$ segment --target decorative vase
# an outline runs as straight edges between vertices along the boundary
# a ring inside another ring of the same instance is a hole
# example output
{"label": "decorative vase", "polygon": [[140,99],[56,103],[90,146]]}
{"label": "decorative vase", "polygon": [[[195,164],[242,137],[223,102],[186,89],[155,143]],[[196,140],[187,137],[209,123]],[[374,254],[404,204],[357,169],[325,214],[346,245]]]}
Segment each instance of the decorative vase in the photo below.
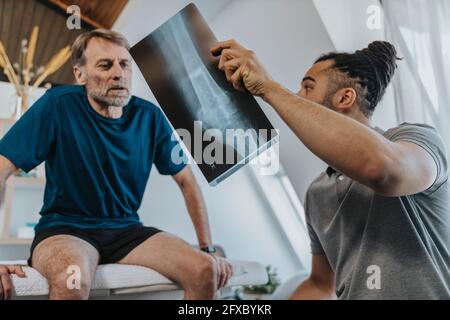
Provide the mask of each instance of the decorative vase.
{"label": "decorative vase", "polygon": [[14,116],[16,120],[18,120],[22,114],[22,96],[18,95],[20,96],[17,96],[15,111],[15,115]]}

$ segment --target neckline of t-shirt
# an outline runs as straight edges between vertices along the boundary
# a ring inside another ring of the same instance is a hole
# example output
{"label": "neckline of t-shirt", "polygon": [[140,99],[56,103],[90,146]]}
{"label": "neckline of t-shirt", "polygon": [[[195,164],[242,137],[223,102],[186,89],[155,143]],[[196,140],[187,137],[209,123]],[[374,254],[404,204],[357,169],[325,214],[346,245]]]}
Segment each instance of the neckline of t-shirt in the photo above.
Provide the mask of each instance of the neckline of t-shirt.
{"label": "neckline of t-shirt", "polygon": [[90,113],[92,114],[97,118],[103,121],[111,123],[120,123],[125,122],[129,114],[130,104],[132,100],[131,98],[129,102],[126,106],[124,106],[122,110],[123,112],[122,116],[119,118],[113,119],[115,118],[109,118],[102,115],[95,110],[90,103],[87,97],[86,87],[83,87],[83,97],[85,104],[85,105]]}

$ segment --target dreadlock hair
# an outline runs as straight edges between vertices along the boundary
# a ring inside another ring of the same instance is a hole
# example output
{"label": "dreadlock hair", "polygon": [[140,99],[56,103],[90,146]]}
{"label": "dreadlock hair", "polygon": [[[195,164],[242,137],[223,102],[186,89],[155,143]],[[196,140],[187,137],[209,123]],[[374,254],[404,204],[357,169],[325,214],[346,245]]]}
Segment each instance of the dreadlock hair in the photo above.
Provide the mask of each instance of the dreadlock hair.
{"label": "dreadlock hair", "polygon": [[397,55],[396,49],[391,43],[384,41],[375,41],[369,44],[367,48],[353,52],[355,53],[333,52],[322,55],[314,62],[316,63],[328,60],[333,60],[333,64],[330,69],[332,78],[334,86],[330,89],[334,90],[333,94],[338,90],[347,87],[352,87],[357,93],[357,102],[361,110],[366,117],[370,118],[373,113],[375,108],[382,98],[389,83],[394,74],[397,67],[396,60],[401,60]]}

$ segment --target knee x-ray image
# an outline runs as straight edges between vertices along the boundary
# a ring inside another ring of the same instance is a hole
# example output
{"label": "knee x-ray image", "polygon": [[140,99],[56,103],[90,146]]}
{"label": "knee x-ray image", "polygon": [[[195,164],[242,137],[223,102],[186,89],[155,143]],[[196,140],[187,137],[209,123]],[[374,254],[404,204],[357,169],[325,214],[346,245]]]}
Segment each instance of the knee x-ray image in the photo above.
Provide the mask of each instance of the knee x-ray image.
{"label": "knee x-ray image", "polygon": [[228,82],[223,72],[217,68],[220,57],[214,57],[209,49],[218,41],[194,4],[190,4],[130,49],[130,52],[165,114],[209,183],[215,185],[233,173],[277,140],[277,134],[255,99],[248,93],[239,92]]}

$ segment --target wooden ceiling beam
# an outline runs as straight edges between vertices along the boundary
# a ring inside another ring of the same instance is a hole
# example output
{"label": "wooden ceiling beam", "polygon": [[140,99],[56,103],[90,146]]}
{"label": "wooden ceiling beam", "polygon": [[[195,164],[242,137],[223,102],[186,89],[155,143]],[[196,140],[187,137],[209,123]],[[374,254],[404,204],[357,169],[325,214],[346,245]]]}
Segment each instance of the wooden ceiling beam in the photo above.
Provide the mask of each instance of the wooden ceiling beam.
{"label": "wooden ceiling beam", "polygon": [[[104,29],[111,29],[91,18],[87,16],[82,14],[82,7],[81,9],[80,15],[82,21],[90,25],[95,28]],[[68,9],[69,5],[59,0],[47,0],[49,3],[54,5],[61,9],[65,12],[67,12],[67,7]]]}

